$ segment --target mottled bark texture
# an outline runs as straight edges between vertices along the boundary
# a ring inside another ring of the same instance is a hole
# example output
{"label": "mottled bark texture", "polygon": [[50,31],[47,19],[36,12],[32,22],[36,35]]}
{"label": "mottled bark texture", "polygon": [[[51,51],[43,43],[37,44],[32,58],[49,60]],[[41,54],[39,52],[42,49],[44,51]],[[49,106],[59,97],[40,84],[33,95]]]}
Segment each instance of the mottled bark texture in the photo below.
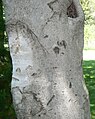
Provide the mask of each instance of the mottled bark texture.
{"label": "mottled bark texture", "polygon": [[80,5],[79,0],[3,0],[5,8],[6,16],[6,26],[9,39],[10,53],[11,53],[13,68],[13,73],[12,78],[11,89],[13,97],[13,101],[16,113],[18,119],[90,119],[89,99],[87,90],[85,86],[83,78],[82,65],[83,38],[83,31],[84,17],[83,12]]}

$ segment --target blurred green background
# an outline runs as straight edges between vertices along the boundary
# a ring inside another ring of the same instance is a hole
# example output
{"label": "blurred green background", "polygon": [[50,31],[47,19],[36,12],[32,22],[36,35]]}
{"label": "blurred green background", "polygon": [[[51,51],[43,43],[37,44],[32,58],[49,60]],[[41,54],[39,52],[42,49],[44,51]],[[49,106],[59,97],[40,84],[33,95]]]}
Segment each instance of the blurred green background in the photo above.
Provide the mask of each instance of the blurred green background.
{"label": "blurred green background", "polygon": [[84,39],[84,49],[87,50],[95,50],[95,0],[80,0],[84,11],[85,17],[85,21],[84,34],[85,34]]}
{"label": "blurred green background", "polygon": [[[10,90],[10,85],[12,73],[11,74],[12,68],[10,54],[8,46],[8,40],[5,28],[4,14],[2,1],[0,0],[0,119],[16,119],[16,118],[12,103],[12,98]],[[84,40],[84,50],[95,50],[95,1],[93,0],[80,0],[85,14],[85,20],[84,35],[85,33]],[[87,87],[89,91],[90,98],[91,116],[92,118],[90,119],[95,119],[95,61],[93,60],[87,60],[87,59],[83,61],[83,67],[84,77]]]}

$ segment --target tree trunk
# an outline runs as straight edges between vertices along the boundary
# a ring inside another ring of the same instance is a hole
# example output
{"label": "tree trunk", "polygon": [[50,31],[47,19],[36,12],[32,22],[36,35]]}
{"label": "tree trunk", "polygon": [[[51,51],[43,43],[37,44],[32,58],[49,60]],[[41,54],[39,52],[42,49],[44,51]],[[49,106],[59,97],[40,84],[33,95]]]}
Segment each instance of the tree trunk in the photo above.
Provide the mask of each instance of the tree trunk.
{"label": "tree trunk", "polygon": [[13,73],[12,78],[11,89],[13,97],[13,101],[16,113],[18,119],[90,119],[89,98],[87,90],[85,86],[83,78],[82,65],[83,38],[84,16],[83,12],[80,5],[79,0],[3,0],[5,6],[6,18],[6,26],[9,39],[10,53],[11,53],[13,68]]}

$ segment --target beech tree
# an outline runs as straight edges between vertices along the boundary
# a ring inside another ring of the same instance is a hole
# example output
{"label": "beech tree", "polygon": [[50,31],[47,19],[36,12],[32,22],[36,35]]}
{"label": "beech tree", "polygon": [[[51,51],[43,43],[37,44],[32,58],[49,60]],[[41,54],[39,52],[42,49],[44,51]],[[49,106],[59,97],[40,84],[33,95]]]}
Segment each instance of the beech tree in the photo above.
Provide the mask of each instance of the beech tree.
{"label": "beech tree", "polygon": [[6,27],[8,35],[9,41],[10,52],[12,59],[13,71],[11,87],[11,90],[13,98],[13,102],[16,113],[18,119],[90,119],[89,99],[88,92],[85,85],[83,78],[82,63],[83,40],[84,34],[83,35],[84,21],[84,16],[79,0],[3,0],[6,16]]}

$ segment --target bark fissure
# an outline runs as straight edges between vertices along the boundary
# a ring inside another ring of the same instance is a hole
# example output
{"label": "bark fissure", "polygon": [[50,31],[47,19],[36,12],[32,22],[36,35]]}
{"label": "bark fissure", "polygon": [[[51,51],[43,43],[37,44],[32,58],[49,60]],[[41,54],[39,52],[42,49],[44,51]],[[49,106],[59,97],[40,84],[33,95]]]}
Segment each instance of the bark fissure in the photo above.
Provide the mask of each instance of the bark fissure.
{"label": "bark fissure", "polygon": [[72,88],[72,83],[70,81],[69,88]]}
{"label": "bark fissure", "polygon": [[67,9],[67,13],[68,17],[74,18],[78,17],[78,16],[75,4],[74,3],[73,1],[71,4]]}
{"label": "bark fissure", "polygon": [[56,95],[53,95],[48,102],[47,105],[49,105],[51,101],[52,101],[55,96]]}
{"label": "bark fissure", "polygon": [[15,77],[12,77],[14,80],[19,81],[19,79]]}

